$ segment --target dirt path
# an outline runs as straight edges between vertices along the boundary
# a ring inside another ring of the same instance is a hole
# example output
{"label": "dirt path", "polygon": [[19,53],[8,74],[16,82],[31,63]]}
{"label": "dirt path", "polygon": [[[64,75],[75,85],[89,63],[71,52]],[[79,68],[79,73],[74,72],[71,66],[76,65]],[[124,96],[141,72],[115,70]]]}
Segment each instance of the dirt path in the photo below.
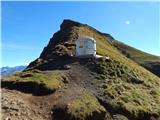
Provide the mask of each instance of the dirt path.
{"label": "dirt path", "polygon": [[[34,96],[31,94],[22,93],[22,92],[14,90],[4,89],[4,88],[1,90],[2,94],[2,120],[55,120],[52,116],[52,110],[53,106],[65,106],[78,97],[81,92],[81,91],[86,90],[90,91],[95,94],[97,94],[98,93],[97,88],[100,84],[100,81],[97,81],[91,73],[85,66],[81,65],[77,62],[70,64],[71,68],[72,69],[66,70],[58,70],[55,72],[61,72],[62,74],[66,74],[69,78],[69,82],[59,89],[54,93],[49,95],[41,96]],[[52,71],[46,71],[49,72],[54,72]]]}
{"label": "dirt path", "polygon": [[71,83],[74,83],[83,88],[87,90],[92,92],[93,93],[97,95],[97,94],[101,94],[100,93],[99,89],[97,89],[102,83],[103,82],[95,78],[92,72],[84,65],[82,65],[77,62],[73,64],[71,64],[71,68],[68,72],[68,73],[71,78],[70,81],[71,79]]}

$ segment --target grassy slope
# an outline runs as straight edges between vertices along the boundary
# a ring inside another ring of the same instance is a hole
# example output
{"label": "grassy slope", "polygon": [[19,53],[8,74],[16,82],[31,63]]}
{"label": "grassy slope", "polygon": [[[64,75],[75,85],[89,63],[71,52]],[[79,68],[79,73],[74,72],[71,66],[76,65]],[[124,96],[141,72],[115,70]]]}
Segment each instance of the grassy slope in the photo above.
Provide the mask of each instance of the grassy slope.
{"label": "grassy slope", "polygon": [[125,65],[113,60],[107,60],[107,61],[104,59],[97,61],[93,64],[96,66],[90,70],[94,71],[99,74],[98,79],[102,80],[103,82],[101,86],[102,90],[104,94],[103,99],[109,106],[112,106],[112,109],[117,112],[125,115],[130,118],[139,119],[144,119],[144,117],[148,115],[151,116],[159,116],[160,114],[160,92],[159,94],[160,88],[160,83],[159,79],[153,79],[155,80],[149,79],[142,79],[140,74],[136,72],[131,70],[130,68]]}
{"label": "grassy slope", "polygon": [[[136,72],[140,75],[141,79],[152,79],[153,81],[155,77],[155,79],[160,79],[153,74],[137,64],[123,55],[118,51],[116,50],[118,49],[114,48],[106,37],[99,34],[95,31],[86,27],[82,26],[77,28],[78,30],[79,35],[93,36],[96,40],[97,48],[97,54],[103,55],[104,56],[108,56],[112,59],[120,62],[123,64],[124,64],[129,67],[130,67],[130,69]],[[147,75],[147,78],[146,77]]]}
{"label": "grassy slope", "polygon": [[44,88],[45,86],[46,88],[51,90],[54,91],[62,86],[63,86],[64,82],[68,81],[67,80],[67,77],[59,73],[53,72],[55,73],[44,73],[39,71],[37,72],[36,70],[36,72],[32,70],[32,71],[21,72],[17,74],[18,73],[9,76],[7,77],[2,79],[2,83],[4,81],[8,81],[13,82],[11,81],[18,82],[25,82],[23,83],[27,82],[25,83],[30,82],[35,82],[37,84],[44,84]]}
{"label": "grassy slope", "polygon": [[144,52],[129,46],[121,42],[115,40],[111,43],[117,48],[119,49],[117,50],[119,50],[124,54],[128,55],[129,58],[135,61],[140,64],[144,64],[150,62],[154,62],[159,61],[160,63],[160,57],[158,56],[152,55],[148,53],[146,53]]}
{"label": "grassy slope", "polygon": [[146,68],[146,69],[150,71],[156,75],[160,77],[160,56],[157,56],[149,54],[134,48],[127,45],[123,43],[116,40],[113,40],[112,42],[113,46],[115,46],[122,54],[131,59],[137,63],[141,65]]}
{"label": "grassy slope", "polygon": [[[112,46],[107,38],[99,34],[95,31],[91,29],[82,26],[78,28],[78,31],[79,35],[83,35],[92,36],[96,39],[97,47],[97,53],[102,55],[104,56],[108,56],[110,57],[112,61],[110,65],[108,63],[104,62],[99,62],[101,72],[100,75],[103,76],[102,78],[106,87],[102,87],[104,92],[104,97],[107,103],[113,107],[113,109],[121,109],[127,112],[127,117],[132,117],[136,119],[145,117],[147,113],[148,114],[152,115],[157,114],[155,115],[160,115],[160,100],[159,98],[160,94],[156,91],[159,91],[160,85],[160,80],[159,78],[136,63],[122,55],[116,48],[112,47]],[[106,81],[109,79],[109,82]],[[111,76],[111,78],[108,77]]]}

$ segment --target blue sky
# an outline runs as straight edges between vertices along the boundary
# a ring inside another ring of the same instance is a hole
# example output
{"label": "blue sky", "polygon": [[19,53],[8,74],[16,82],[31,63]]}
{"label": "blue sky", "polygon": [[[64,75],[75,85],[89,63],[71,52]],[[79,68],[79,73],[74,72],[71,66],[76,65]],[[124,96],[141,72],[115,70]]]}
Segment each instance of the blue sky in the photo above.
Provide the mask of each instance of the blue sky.
{"label": "blue sky", "polygon": [[40,54],[45,46],[48,44],[49,40],[55,32],[59,30],[59,27],[63,20],[64,19],[70,19],[84,23],[92,26],[102,32],[110,33],[114,38],[134,47],[152,54],[160,55],[160,30],[159,32],[160,25],[159,21],[160,11],[160,3],[154,2],[91,2],[37,2],[29,1],[27,2],[2,2],[1,7],[2,13],[1,23],[2,21],[2,38],[2,66],[14,66],[18,65],[27,64],[36,59]]}

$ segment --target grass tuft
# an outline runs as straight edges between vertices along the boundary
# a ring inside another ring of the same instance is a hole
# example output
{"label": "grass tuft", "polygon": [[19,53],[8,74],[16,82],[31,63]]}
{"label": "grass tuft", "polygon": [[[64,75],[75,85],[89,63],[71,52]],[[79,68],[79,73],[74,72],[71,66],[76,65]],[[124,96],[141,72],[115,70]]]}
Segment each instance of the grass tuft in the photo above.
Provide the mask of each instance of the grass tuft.
{"label": "grass tuft", "polygon": [[67,115],[70,120],[90,120],[88,119],[97,120],[103,120],[105,118],[106,112],[106,111],[103,106],[100,105],[98,101],[94,95],[88,92],[84,91],[83,91],[78,99],[74,100],[68,105],[67,110],[67,114],[69,115]]}

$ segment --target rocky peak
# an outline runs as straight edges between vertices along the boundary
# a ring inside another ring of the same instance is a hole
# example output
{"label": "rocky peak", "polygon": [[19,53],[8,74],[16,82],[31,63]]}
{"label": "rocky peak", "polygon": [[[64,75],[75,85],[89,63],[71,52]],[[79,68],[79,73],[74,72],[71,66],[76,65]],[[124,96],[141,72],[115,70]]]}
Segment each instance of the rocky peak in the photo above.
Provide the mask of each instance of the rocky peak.
{"label": "rocky peak", "polygon": [[57,58],[58,57],[67,55],[71,53],[72,52],[74,52],[75,46],[75,42],[74,42],[78,37],[78,33],[76,29],[76,27],[78,27],[82,25],[82,24],[79,23],[71,20],[65,19],[60,26],[60,30],[55,33],[50,40],[47,46],[45,47],[44,48],[41,54],[39,55],[41,56],[34,61],[29,64],[28,68],[31,68],[41,64],[44,64],[47,60],[47,62],[52,61],[52,60]]}
{"label": "rocky peak", "polygon": [[73,21],[73,20],[68,19],[64,19],[61,25],[60,26],[60,30],[66,30],[75,26],[78,26],[83,25],[81,23]]}
{"label": "rocky peak", "polygon": [[[97,35],[105,37],[112,37],[108,34],[105,34],[98,31],[94,28],[86,24],[82,24],[78,22],[73,21],[68,19],[65,19],[60,26],[60,30],[55,33],[50,40],[47,46],[45,47],[44,48],[39,58],[38,58],[29,65],[28,68],[35,66],[46,63],[47,60],[47,64],[49,62],[54,60],[52,59],[57,59],[57,58],[62,56],[66,56],[73,53],[74,55],[75,51],[75,40],[79,38],[77,37],[80,35],[89,35],[87,34],[93,35],[97,34]],[[85,32],[88,31],[88,33]],[[110,38],[113,39],[113,38],[114,37]],[[108,42],[110,42],[109,40]]]}
{"label": "rocky peak", "polygon": [[77,22],[70,20],[64,20],[60,26],[60,30],[54,34],[52,38],[50,39],[49,43],[44,49],[40,56],[40,58],[47,59],[51,58],[49,57],[57,56],[61,55],[66,54],[66,52],[68,51],[68,47],[70,51],[74,46],[73,41],[78,38],[78,34],[77,34],[75,29],[72,27],[78,26],[82,25],[81,24]]}

